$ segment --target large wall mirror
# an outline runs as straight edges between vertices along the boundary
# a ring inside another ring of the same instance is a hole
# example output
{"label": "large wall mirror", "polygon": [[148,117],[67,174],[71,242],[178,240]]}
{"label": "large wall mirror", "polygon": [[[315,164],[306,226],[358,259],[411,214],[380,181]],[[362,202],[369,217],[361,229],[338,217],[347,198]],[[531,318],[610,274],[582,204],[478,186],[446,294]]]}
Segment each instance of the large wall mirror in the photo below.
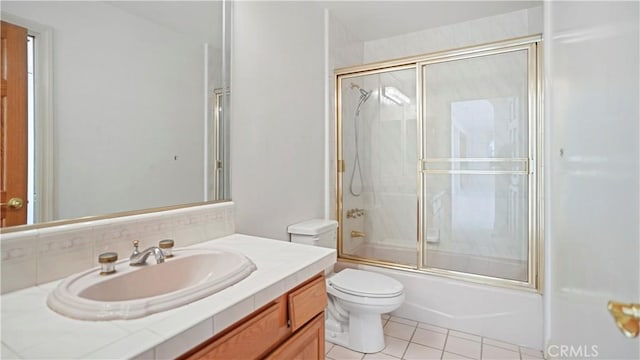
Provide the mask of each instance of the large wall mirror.
{"label": "large wall mirror", "polygon": [[[230,2],[220,1],[68,1],[2,1],[2,21],[26,28],[28,32],[29,125],[27,223],[32,224],[85,217],[229,199],[228,176],[228,93],[229,35]],[[13,196],[3,193],[3,203]],[[9,168],[5,174],[10,178],[13,174]]]}

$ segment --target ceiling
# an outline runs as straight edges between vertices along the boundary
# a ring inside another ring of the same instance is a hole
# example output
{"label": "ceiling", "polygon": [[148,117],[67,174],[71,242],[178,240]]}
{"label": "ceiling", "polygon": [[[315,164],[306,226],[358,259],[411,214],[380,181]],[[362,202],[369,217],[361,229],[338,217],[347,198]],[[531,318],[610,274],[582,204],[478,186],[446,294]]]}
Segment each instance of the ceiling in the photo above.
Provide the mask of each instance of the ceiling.
{"label": "ceiling", "polygon": [[315,2],[320,6],[328,8],[333,16],[346,26],[353,36],[362,41],[367,41],[389,37],[471,20],[515,11],[542,5],[543,1],[427,1],[323,1],[319,0]]}

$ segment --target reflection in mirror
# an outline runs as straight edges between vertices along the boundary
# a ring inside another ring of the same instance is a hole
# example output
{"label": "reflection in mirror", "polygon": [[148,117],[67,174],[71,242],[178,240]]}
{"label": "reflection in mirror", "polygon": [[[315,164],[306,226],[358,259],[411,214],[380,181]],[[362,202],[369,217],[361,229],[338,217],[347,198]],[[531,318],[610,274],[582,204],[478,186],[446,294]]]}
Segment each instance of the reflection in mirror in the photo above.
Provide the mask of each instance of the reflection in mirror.
{"label": "reflection in mirror", "polygon": [[[228,4],[221,1],[122,1],[112,2],[2,1],[2,21],[24,27],[33,40],[33,80],[29,100],[29,150],[25,160],[29,165],[28,176],[33,184],[24,196],[27,205],[24,217],[30,223],[99,215],[229,198],[226,176],[227,120],[224,104],[228,104],[228,92],[215,90],[228,88],[223,48],[228,45],[228,31],[223,31],[223,15]],[[2,203],[15,196],[3,188]],[[10,179],[17,173],[4,169]],[[10,210],[3,206],[3,218]]]}

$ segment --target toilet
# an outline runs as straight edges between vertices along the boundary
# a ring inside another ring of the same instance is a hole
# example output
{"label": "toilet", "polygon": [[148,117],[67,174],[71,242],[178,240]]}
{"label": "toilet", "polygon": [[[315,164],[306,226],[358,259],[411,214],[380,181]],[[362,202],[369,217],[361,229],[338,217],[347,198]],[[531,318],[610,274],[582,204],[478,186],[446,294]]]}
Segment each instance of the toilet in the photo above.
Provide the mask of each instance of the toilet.
{"label": "toilet", "polygon": [[[392,312],[401,306],[405,297],[402,284],[396,280],[384,275],[368,271],[347,268],[337,273],[332,273],[327,276],[326,284],[328,296],[328,304],[325,314],[325,340],[359,352],[368,353],[374,353],[383,350],[385,346],[384,337],[381,319],[381,314]],[[291,235],[291,242],[310,245],[335,248],[338,222],[331,220],[316,220],[307,221],[289,226],[288,231]]]}

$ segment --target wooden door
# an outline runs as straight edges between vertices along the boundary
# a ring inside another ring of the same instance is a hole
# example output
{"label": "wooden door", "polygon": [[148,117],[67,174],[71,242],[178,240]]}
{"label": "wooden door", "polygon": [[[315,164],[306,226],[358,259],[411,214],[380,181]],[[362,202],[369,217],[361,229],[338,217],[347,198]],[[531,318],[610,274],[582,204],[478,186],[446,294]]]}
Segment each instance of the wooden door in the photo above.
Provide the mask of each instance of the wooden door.
{"label": "wooden door", "polygon": [[27,80],[27,29],[2,21],[1,26],[0,66],[1,78],[0,133],[0,200],[2,204],[0,214],[0,227],[26,224],[27,218],[26,204],[27,200]]}

